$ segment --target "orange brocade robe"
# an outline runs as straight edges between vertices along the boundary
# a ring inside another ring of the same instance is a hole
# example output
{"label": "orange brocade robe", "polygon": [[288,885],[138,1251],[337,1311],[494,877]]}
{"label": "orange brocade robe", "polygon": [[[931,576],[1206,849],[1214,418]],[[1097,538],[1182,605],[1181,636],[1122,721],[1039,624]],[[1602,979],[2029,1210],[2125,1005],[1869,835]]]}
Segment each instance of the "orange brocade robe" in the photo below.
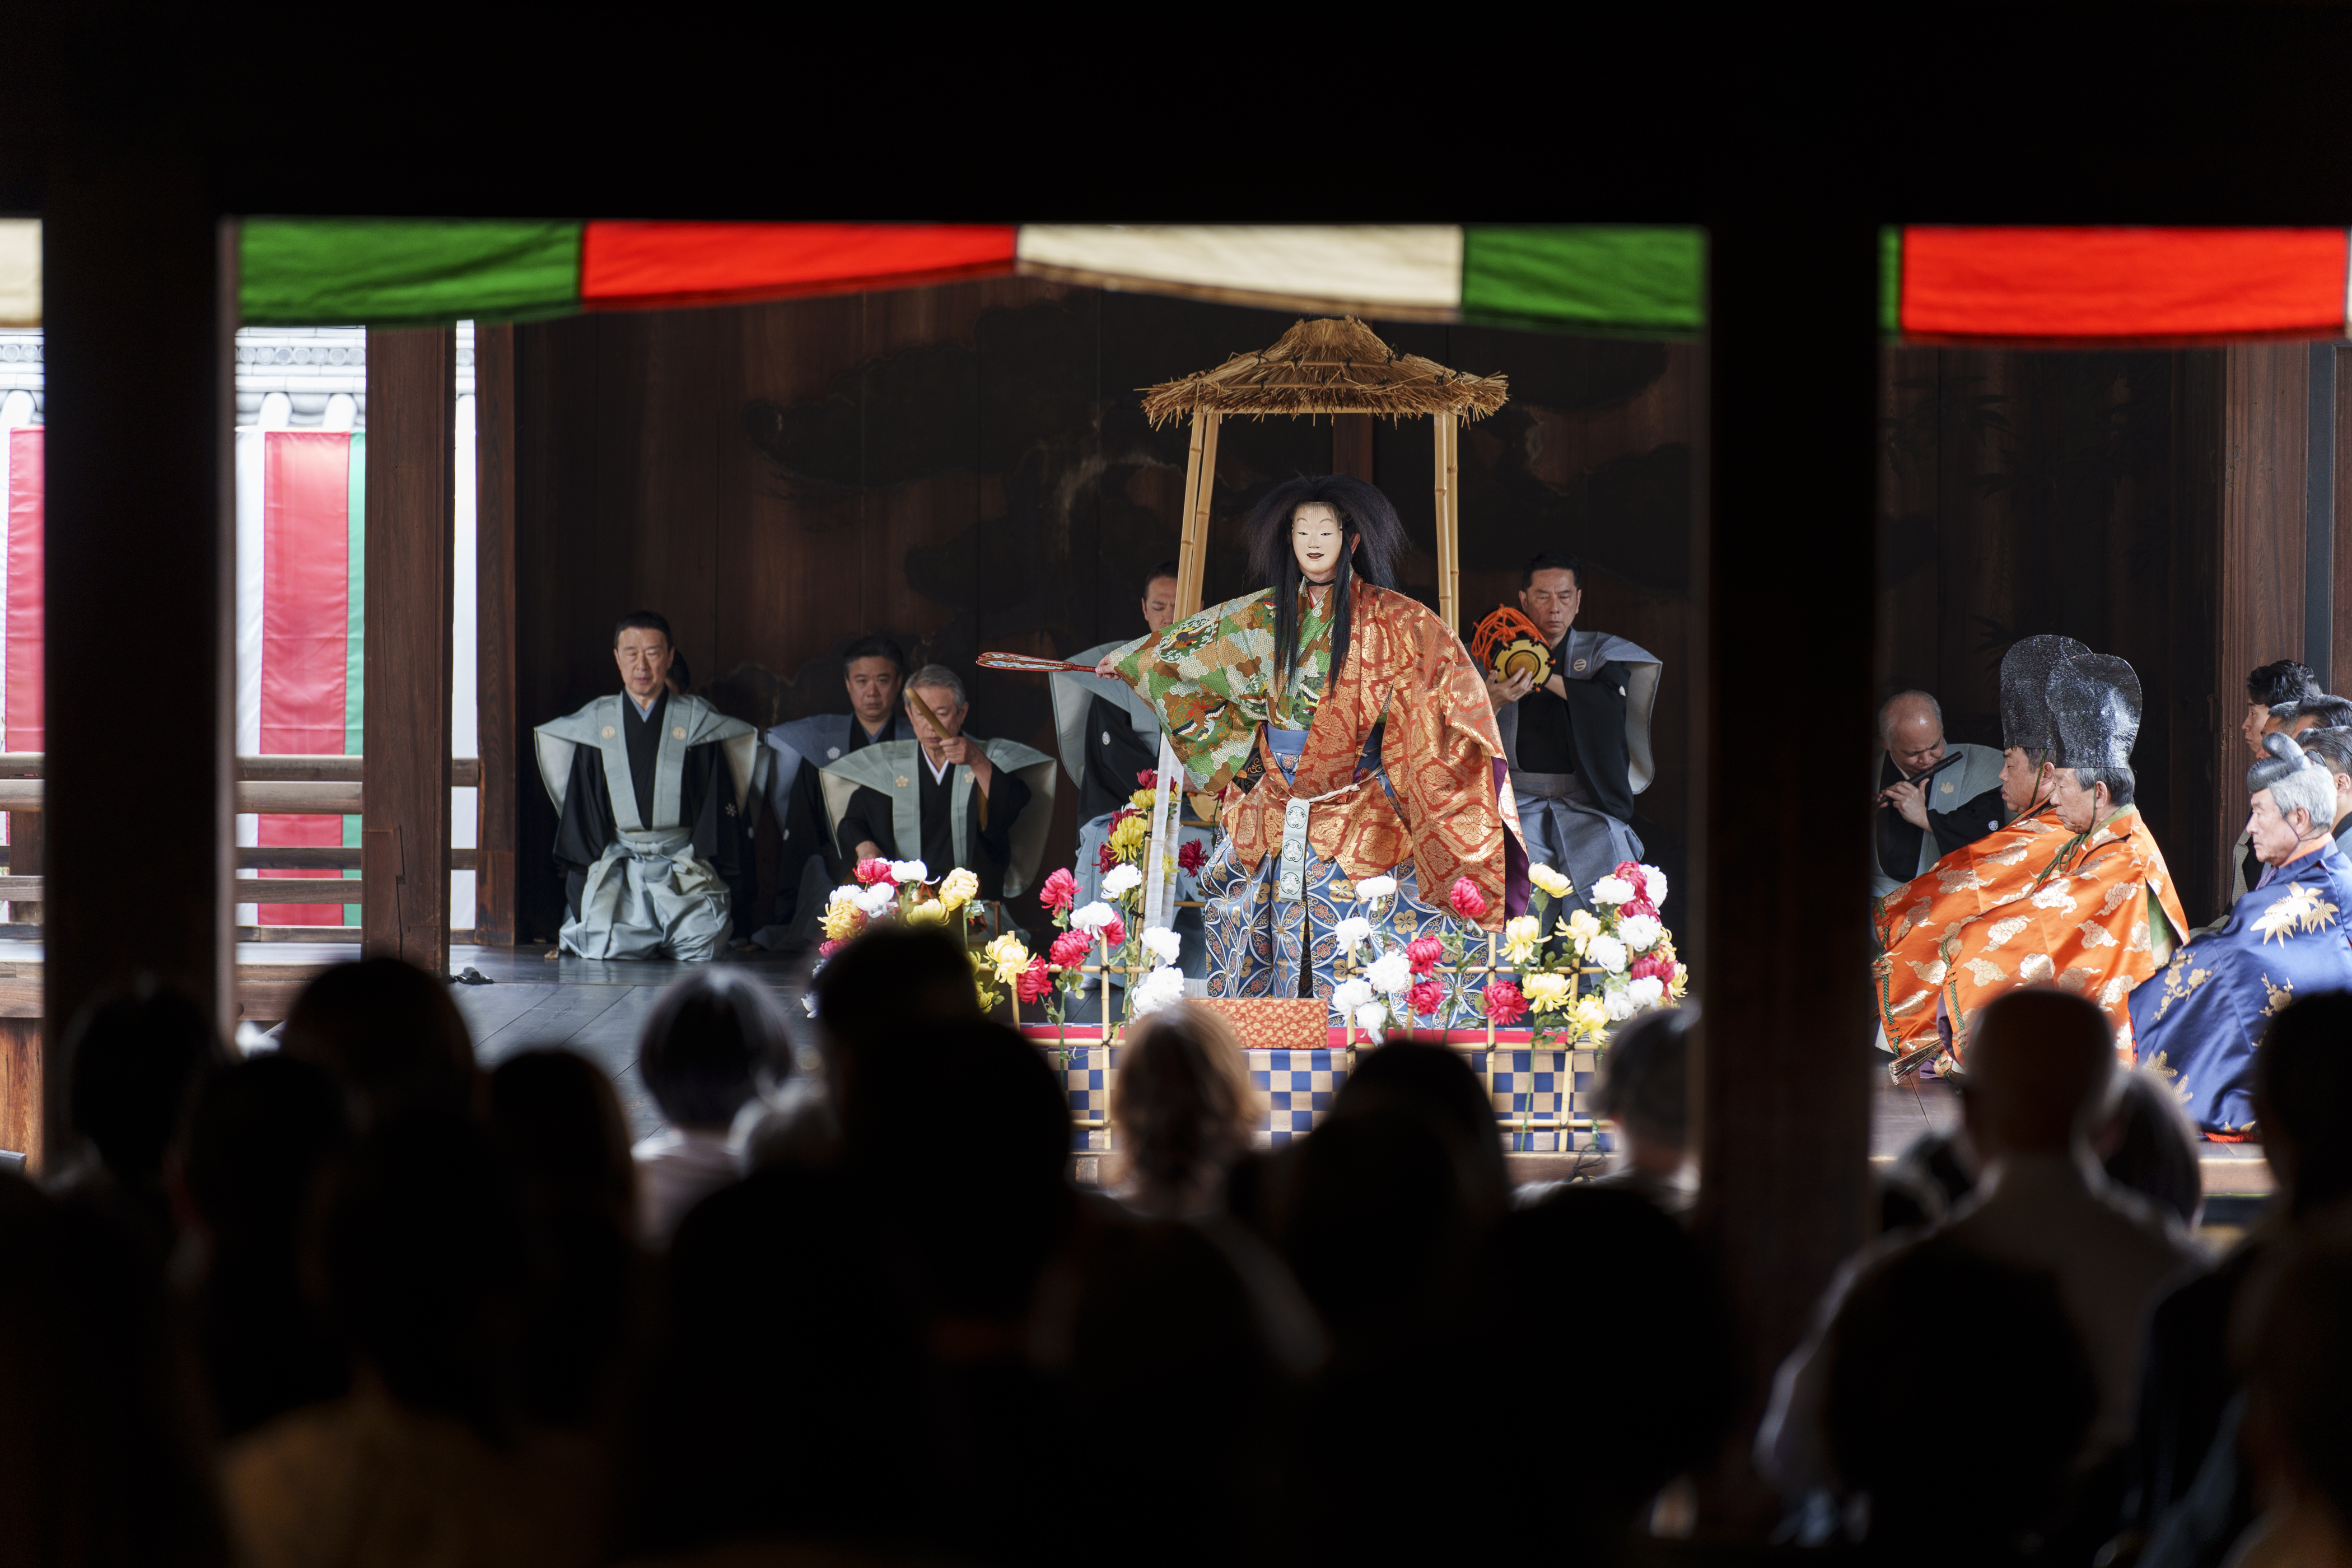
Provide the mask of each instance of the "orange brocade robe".
{"label": "orange brocade robe", "polygon": [[1949,967],[1942,950],[1969,922],[2031,891],[2035,879],[2053,860],[2071,837],[2047,801],[1992,833],[1953,850],[1927,872],[1875,901],[1874,923],[1881,952],[1874,965],[1878,1012],[1889,1045],[1899,1058],[1936,1039],[1937,997]]}
{"label": "orange brocade robe", "polygon": [[1947,966],[1941,996],[1944,1012],[1953,1023],[1953,1053],[1964,1059],[1969,1032],[1982,1006],[1998,994],[2017,984],[2044,983],[2081,994],[2101,1010],[2126,1048],[2131,1038],[2127,999],[2132,990],[2158,969],[2189,928],[2161,852],[2135,806],[2126,806],[2084,834],[2068,839],[2052,865],[2025,893],[1967,923],[1941,947]]}

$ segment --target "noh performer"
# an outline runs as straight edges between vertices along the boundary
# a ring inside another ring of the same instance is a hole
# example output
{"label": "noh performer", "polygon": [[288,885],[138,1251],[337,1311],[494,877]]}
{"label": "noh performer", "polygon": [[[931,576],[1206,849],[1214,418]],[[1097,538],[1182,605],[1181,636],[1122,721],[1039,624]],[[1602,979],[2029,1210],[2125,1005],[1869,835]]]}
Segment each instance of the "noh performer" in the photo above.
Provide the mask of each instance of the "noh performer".
{"label": "noh performer", "polygon": [[2142,712],[2140,684],[2127,662],[2116,657],[2074,652],[2053,664],[2046,688],[2056,763],[2051,799],[2067,837],[2021,894],[1969,921],[1944,946],[1947,968],[1938,997],[1953,1055],[1961,1059],[1977,1015],[1992,996],[2014,984],[2051,984],[2091,1001],[2127,1045],[2130,1029],[2129,994],[2168,960],[2189,929],[2163,855],[2134,803],[2134,776],[2128,762]]}
{"label": "noh performer", "polygon": [[2266,754],[2245,773],[2251,799],[2247,836],[2264,869],[2220,925],[2178,949],[2160,974],[2133,994],[2131,1014],[2137,1060],[2171,1082],[2187,1114],[2208,1139],[2240,1142],[2254,1132],[2253,1087],[2255,1053],[2271,1019],[2294,1000],[2323,992],[2352,990],[2352,954],[2346,921],[2352,916],[2352,868],[2331,834],[2336,791],[2332,773],[2282,732],[2263,736]]}
{"label": "noh performer", "polygon": [[[1205,909],[1213,996],[1331,998],[1341,921],[1366,920],[1375,956],[1422,935],[1496,930],[1527,901],[1527,863],[1493,710],[1478,670],[1451,627],[1393,586],[1392,563],[1404,541],[1393,506],[1375,486],[1350,477],[1297,478],[1269,491],[1247,523],[1253,570],[1267,588],[1214,607],[1107,655],[1097,673],[1118,678],[1152,705],[1193,789],[1221,794],[1223,835],[1198,880]],[[1465,994],[1452,1012],[1465,1026],[1479,1016]]]}
{"label": "noh performer", "polygon": [[966,731],[971,707],[960,677],[945,666],[931,663],[916,671],[907,684],[904,708],[914,740],[885,742],[862,748],[824,767],[822,780],[844,864],[851,869],[866,859],[921,860],[926,880],[937,881],[954,869],[968,869],[979,879],[978,898],[990,900],[1017,897],[1034,883],[1053,812],[1055,765],[1045,754],[1013,741],[980,738]]}
{"label": "noh performer", "polygon": [[739,873],[744,836],[740,826],[754,789],[759,742],[750,725],[720,714],[705,699],[671,692],[667,682],[674,654],[668,624],[661,615],[640,610],[617,622],[614,652],[624,689],[535,730],[536,755],[543,781],[560,814],[554,857],[566,874],[568,915],[561,930],[562,951],[595,959],[672,958],[698,962],[712,957],[731,929],[730,878]]}
{"label": "noh performer", "polygon": [[1977,830],[1921,873],[1874,901],[1874,927],[1881,951],[1874,963],[1875,994],[1885,1045],[1901,1059],[1938,1042],[1937,1000],[1949,965],[1943,948],[1968,922],[2027,893],[2072,836],[2061,822],[2053,797],[2056,787],[2055,742],[2048,693],[2050,676],[2059,662],[2091,651],[2073,638],[2044,634],[2019,639],[2005,652],[1999,675],[2003,742],[1998,775],[2000,821],[1973,822]]}

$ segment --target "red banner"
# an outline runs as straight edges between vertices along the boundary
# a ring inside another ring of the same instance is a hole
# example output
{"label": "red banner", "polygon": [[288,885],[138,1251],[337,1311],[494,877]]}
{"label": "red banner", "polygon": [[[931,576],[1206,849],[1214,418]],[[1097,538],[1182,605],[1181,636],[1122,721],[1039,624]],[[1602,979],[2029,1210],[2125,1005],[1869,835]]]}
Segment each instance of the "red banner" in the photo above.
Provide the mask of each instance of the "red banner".
{"label": "red banner", "polygon": [[[263,438],[263,612],[260,693],[260,752],[267,754],[343,754],[346,742],[345,694],[348,664],[349,436],[341,432],[270,431]],[[257,842],[264,846],[341,846],[343,841],[343,819],[334,816],[264,815],[258,818]],[[343,905],[262,905],[258,912],[264,924],[341,925]],[[322,871],[260,870],[258,876],[320,876]]]}

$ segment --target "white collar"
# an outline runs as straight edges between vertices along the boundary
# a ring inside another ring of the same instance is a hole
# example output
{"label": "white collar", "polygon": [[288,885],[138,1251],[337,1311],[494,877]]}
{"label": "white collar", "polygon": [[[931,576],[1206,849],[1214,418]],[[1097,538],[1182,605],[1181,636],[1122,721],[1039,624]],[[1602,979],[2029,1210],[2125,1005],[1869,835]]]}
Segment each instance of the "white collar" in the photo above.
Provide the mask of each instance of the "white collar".
{"label": "white collar", "polygon": [[919,742],[917,743],[926,767],[929,769],[935,784],[943,783],[952,764],[943,763],[933,765],[928,752],[921,752]]}

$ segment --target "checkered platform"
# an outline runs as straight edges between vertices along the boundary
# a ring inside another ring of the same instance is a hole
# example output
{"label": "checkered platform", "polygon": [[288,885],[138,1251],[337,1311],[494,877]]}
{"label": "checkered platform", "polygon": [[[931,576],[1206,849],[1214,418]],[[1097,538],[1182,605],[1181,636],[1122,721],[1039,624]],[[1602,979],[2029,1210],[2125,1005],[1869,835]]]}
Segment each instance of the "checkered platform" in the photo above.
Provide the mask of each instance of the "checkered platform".
{"label": "checkered platform", "polygon": [[[1472,1071],[1490,1083],[1497,1124],[1514,1152],[1557,1152],[1611,1148],[1611,1136],[1591,1125],[1599,1079],[1599,1047],[1581,1046],[1571,1048],[1510,1047],[1464,1052]],[[1265,1098],[1267,1110],[1260,1130],[1260,1146],[1280,1146],[1304,1135],[1328,1112],[1352,1064],[1354,1052],[1345,1049],[1307,1050],[1245,1050],[1251,1081]],[[1108,1123],[1111,1087],[1124,1047],[1099,1044],[1040,1044],[1062,1079],[1074,1119],[1073,1151],[1080,1153],[1106,1152],[1112,1147]],[[1562,1117],[1585,1124],[1563,1130],[1555,1125]]]}

